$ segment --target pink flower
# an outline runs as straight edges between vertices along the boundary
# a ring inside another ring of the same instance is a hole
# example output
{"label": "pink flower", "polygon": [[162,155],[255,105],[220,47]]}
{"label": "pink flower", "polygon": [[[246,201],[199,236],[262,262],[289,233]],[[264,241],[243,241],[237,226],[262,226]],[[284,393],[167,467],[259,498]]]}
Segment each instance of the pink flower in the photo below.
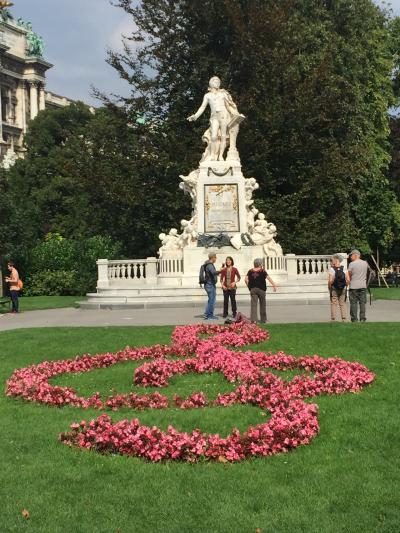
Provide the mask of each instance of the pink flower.
{"label": "pink flower", "polygon": [[[281,352],[276,354],[260,352],[230,350],[235,348],[268,340],[268,333],[253,324],[234,324],[229,326],[213,325],[178,326],[174,329],[171,346],[159,345],[135,349],[130,347],[116,353],[80,356],[69,360],[47,362],[14,371],[7,383],[6,395],[60,407],[67,405],[87,409],[91,408],[117,410],[123,407],[139,410],[148,409],[161,409],[169,407],[168,398],[158,392],[142,395],[131,392],[123,394],[114,393],[103,400],[98,392],[87,398],[78,395],[73,388],[50,385],[49,379],[61,374],[88,372],[94,369],[105,368],[123,361],[149,360],[134,370],[134,384],[146,387],[166,387],[172,376],[186,374],[190,372],[203,373],[221,372],[228,381],[236,385],[234,392],[219,394],[213,402],[202,392],[195,392],[185,399],[174,395],[174,404],[182,409],[205,408],[213,405],[226,407],[235,404],[251,404],[269,412],[271,416],[266,423],[251,427],[242,434],[235,428],[226,438],[203,433],[197,429],[190,433],[179,432],[170,425],[166,433],[155,427],[142,426],[137,418],[114,423],[106,413],[95,419],[71,424],[71,432],[60,434],[60,440],[69,446],[92,449],[100,453],[116,453],[143,458],[155,462],[173,460],[192,462],[200,460],[239,461],[252,456],[265,456],[288,451],[300,445],[308,444],[319,431],[317,405],[305,403],[303,399],[323,394],[339,394],[359,391],[374,380],[374,374],[361,364],[336,358],[325,359],[318,356],[295,357]],[[296,375],[291,381],[285,381],[266,369],[283,371],[298,369],[309,374]]]}

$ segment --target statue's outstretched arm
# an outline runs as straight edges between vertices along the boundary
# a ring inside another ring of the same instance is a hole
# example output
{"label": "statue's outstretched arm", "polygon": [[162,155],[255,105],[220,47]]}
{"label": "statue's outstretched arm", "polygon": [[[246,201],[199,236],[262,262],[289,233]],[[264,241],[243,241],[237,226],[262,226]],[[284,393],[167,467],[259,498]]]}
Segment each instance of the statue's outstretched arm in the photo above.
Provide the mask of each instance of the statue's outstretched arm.
{"label": "statue's outstretched arm", "polygon": [[188,117],[187,120],[192,121],[194,121],[198,119],[202,114],[205,110],[207,106],[208,102],[207,94],[206,94],[203,99],[203,101],[201,105],[196,113]]}

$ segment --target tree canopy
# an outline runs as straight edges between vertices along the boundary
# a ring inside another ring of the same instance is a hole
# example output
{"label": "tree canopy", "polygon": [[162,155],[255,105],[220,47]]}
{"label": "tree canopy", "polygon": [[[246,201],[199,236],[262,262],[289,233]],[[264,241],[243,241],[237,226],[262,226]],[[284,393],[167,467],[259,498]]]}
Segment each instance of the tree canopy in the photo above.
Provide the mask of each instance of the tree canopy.
{"label": "tree canopy", "polygon": [[114,101],[102,94],[103,106],[93,114],[81,102],[64,109],[42,111],[31,124],[26,139],[26,157],[7,172],[0,172],[0,206],[4,217],[0,229],[0,253],[24,258],[49,233],[80,240],[102,235],[120,244],[124,256],[143,257],[155,254],[159,244],[157,233],[178,225],[182,217],[189,218],[191,204],[178,188],[179,174],[187,174],[197,166],[203,150],[200,139],[208,121],[204,116],[194,124],[185,119],[198,108],[210,77],[217,74],[234,97],[240,112],[246,115],[238,139],[244,175],[260,181],[256,204],[278,228],[278,239],[286,253],[328,253],[358,246],[366,253],[378,247],[385,253],[395,255],[400,237],[397,122],[393,122],[389,140],[389,108],[397,104],[400,84],[400,23],[369,0],[251,0],[143,0],[138,4],[130,0],[118,0],[115,5],[130,15],[134,31],[125,38],[123,51],[109,51],[108,61],[131,88],[131,96]]}
{"label": "tree canopy", "polygon": [[144,0],[138,5],[129,0],[119,0],[118,5],[131,15],[135,30],[125,42],[124,52],[109,52],[109,62],[132,87],[131,97],[122,100],[129,116],[145,116],[153,125],[153,146],[157,154],[167,154],[171,169],[175,173],[184,166],[186,172],[197,164],[202,150],[199,140],[205,124],[205,118],[194,127],[184,120],[199,104],[209,78],[215,74],[219,75],[247,117],[239,136],[239,145],[245,176],[255,176],[260,183],[259,204],[279,228],[279,239],[286,251],[316,253],[348,248],[359,242],[366,251],[377,246],[390,248],[395,197],[390,191],[385,173],[390,160],[388,138],[388,108],[396,102],[392,74],[395,67],[397,44],[389,16],[370,0],[351,2],[344,0],[252,0],[201,0]]}

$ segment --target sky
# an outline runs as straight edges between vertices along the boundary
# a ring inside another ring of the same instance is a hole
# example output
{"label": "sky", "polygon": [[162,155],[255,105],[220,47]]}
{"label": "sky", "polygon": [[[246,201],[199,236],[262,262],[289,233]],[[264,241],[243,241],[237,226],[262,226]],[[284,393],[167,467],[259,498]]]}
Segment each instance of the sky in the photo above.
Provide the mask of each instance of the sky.
{"label": "sky", "polygon": [[117,72],[106,63],[106,52],[108,48],[117,49],[121,47],[121,34],[129,34],[132,30],[132,20],[122,9],[111,5],[110,0],[14,0],[14,6],[11,11],[14,17],[32,22],[34,31],[44,39],[45,45],[44,59],[55,65],[47,73],[47,90],[74,99],[79,99],[89,104],[99,105],[97,101],[90,94],[92,85],[105,92],[126,95],[130,93],[126,82],[119,79]]}
{"label": "sky", "polygon": [[[46,45],[44,58],[55,65],[47,73],[47,89],[58,94],[74,99],[79,99],[89,104],[99,104],[90,94],[90,84],[105,92],[126,95],[130,93],[126,82],[120,80],[116,71],[105,63],[107,48],[118,49],[121,45],[121,34],[129,34],[132,30],[132,19],[121,9],[111,5],[111,0],[13,0],[15,5],[12,9],[13,16],[32,22],[34,30],[43,37]],[[391,4],[394,14],[400,16],[400,0],[392,0],[386,3]],[[374,0],[379,4],[384,4],[383,0]]]}

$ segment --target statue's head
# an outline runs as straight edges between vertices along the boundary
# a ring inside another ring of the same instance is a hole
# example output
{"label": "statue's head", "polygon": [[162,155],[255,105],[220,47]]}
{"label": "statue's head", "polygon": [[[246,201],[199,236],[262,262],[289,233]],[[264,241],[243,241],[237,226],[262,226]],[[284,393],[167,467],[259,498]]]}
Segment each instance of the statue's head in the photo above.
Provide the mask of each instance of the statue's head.
{"label": "statue's head", "polygon": [[169,235],[174,236],[176,236],[178,234],[178,230],[176,228],[172,228],[169,233]]}
{"label": "statue's head", "polygon": [[221,81],[219,77],[217,76],[213,76],[209,81],[209,88],[214,89],[212,88],[216,89],[220,88],[221,84]]}
{"label": "statue's head", "polygon": [[263,213],[259,213],[258,215],[258,219],[261,220],[265,220],[265,215]]}

